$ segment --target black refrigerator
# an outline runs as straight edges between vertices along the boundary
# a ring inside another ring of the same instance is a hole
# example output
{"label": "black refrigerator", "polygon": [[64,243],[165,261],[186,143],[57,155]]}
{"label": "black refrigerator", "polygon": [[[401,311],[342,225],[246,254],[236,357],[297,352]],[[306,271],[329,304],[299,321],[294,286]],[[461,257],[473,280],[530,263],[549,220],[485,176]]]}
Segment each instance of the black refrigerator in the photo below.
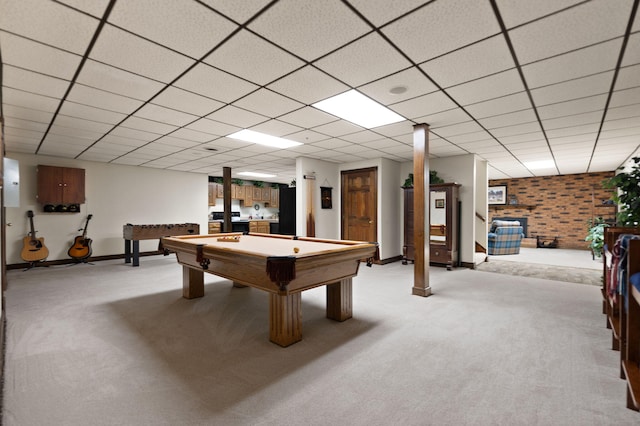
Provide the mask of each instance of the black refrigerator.
{"label": "black refrigerator", "polygon": [[279,194],[279,233],[285,235],[296,235],[296,187],[280,187]]}

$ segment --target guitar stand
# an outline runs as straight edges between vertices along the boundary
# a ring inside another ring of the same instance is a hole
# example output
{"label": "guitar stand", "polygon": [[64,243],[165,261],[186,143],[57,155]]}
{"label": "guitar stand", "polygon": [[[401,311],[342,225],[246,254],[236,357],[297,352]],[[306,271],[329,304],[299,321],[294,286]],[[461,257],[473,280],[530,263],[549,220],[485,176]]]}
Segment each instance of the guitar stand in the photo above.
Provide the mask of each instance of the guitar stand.
{"label": "guitar stand", "polygon": [[[29,262],[29,266],[25,269],[22,271],[24,272],[36,267],[37,265],[38,264],[43,262],[33,261],[35,262]],[[43,266],[47,267],[50,265],[45,265]]]}
{"label": "guitar stand", "polygon": [[66,266],[75,266],[79,264],[85,264],[94,265],[94,263],[90,262],[86,259],[79,259],[74,262]]}

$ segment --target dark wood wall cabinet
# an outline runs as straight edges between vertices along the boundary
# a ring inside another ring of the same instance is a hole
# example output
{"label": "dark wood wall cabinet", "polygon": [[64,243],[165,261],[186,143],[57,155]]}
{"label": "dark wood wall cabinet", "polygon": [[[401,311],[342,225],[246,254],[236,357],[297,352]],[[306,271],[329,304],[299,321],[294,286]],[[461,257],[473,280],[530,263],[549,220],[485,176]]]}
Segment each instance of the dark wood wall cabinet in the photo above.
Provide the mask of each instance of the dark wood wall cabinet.
{"label": "dark wood wall cabinet", "polygon": [[37,168],[37,202],[44,206],[44,212],[79,212],[79,205],[85,203],[85,169],[38,165]]}
{"label": "dark wood wall cabinet", "polygon": [[[459,225],[459,184],[453,183],[430,184],[430,227],[429,232],[430,264],[446,266],[448,270],[459,265],[458,247]],[[403,257],[402,264],[415,261],[414,233],[414,200],[412,187],[404,188],[404,234]]]}

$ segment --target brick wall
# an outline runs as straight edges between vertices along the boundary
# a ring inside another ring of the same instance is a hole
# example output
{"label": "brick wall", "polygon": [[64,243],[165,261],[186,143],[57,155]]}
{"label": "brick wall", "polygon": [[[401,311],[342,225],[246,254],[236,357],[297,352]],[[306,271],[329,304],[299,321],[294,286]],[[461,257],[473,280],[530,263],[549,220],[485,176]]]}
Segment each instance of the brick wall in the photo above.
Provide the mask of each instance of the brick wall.
{"label": "brick wall", "polygon": [[489,186],[507,186],[507,204],[510,196],[515,195],[519,204],[536,206],[533,208],[508,208],[498,205],[489,205],[489,221],[496,217],[528,217],[528,237],[540,236],[549,241],[558,236],[558,248],[588,249],[588,243],[584,241],[588,227],[588,220],[594,217],[614,217],[615,208],[601,206],[603,200],[609,200],[612,191],[602,188],[602,181],[613,176],[614,172],[591,173],[511,179],[489,180]]}

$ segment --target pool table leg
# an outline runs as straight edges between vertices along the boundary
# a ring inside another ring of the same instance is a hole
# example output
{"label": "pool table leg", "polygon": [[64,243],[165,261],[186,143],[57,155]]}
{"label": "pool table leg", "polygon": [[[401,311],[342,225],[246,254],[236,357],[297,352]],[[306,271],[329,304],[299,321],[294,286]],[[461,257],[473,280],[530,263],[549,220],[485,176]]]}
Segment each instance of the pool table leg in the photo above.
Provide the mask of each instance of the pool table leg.
{"label": "pool table leg", "polygon": [[302,340],[301,292],[297,292],[289,295],[282,295],[269,293],[269,308],[270,316],[269,320],[270,334],[270,341],[279,345],[285,347]]}
{"label": "pool table leg", "polygon": [[327,318],[342,322],[352,317],[352,278],[347,278],[338,282],[327,285],[326,294],[326,314]]}
{"label": "pool table leg", "polygon": [[204,295],[204,272],[201,270],[197,270],[183,265],[183,297],[189,299],[203,297]]}

